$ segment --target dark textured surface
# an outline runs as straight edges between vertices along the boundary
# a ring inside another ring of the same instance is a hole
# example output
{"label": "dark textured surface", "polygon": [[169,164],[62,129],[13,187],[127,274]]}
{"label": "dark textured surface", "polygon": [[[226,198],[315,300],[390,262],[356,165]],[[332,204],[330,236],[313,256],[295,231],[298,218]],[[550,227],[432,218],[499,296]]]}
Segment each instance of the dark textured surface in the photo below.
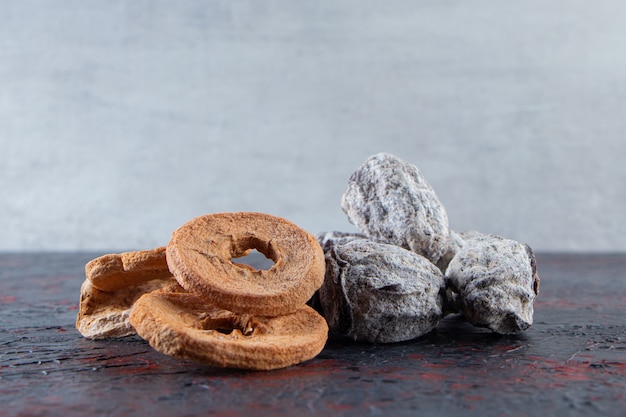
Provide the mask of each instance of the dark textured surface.
{"label": "dark textured surface", "polygon": [[138,337],[109,341],[93,341],[82,338],[74,328],[84,264],[99,254],[0,254],[0,302],[2,330],[0,338],[0,416],[61,416],[94,414],[115,416],[270,415],[274,416],[317,415],[357,416],[372,415],[511,416],[552,415],[563,416],[624,415],[626,396],[626,255],[537,255],[542,288],[535,305],[535,325],[519,336],[498,336],[470,326],[454,315],[445,319],[433,333],[413,341],[389,345],[375,345],[332,339],[317,358],[300,365],[272,372],[251,372],[222,370],[180,361],[157,353]]}

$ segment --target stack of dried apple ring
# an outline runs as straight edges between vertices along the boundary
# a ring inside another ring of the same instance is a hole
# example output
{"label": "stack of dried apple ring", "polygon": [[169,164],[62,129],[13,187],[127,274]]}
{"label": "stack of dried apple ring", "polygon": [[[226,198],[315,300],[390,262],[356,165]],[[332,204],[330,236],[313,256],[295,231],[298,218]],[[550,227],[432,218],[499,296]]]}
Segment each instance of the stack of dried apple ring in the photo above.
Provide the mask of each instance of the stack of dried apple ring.
{"label": "stack of dried apple ring", "polygon": [[[81,300],[76,325],[83,336],[95,339],[127,336],[136,333],[158,351],[176,357],[220,367],[262,370],[282,368],[311,359],[323,349],[329,334],[326,320],[306,303],[323,283],[325,267],[324,254],[315,237],[284,218],[254,212],[208,214],[192,219],[174,232],[167,246],[152,250],[100,256],[86,264],[86,281],[81,288]],[[275,263],[268,269],[258,269],[235,261],[255,249]]]}

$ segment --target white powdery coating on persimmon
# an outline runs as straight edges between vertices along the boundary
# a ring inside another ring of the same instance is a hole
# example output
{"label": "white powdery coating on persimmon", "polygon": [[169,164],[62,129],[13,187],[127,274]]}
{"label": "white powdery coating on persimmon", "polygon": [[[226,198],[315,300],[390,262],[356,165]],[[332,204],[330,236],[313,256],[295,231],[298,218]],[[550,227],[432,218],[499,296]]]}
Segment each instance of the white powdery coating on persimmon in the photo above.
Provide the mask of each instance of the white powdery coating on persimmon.
{"label": "white powdery coating on persimmon", "polygon": [[438,323],[444,314],[442,310],[444,282],[443,275],[435,265],[425,258],[413,252],[396,246],[365,239],[355,239],[346,243],[337,243],[329,248],[326,254],[327,269],[324,283],[319,291],[321,305],[330,330],[338,334],[349,336],[356,340],[379,343],[397,342],[414,339],[431,331]]}
{"label": "white powdery coating on persimmon", "polygon": [[349,219],[359,230],[374,240],[399,246],[426,257],[433,263],[437,263],[447,250],[449,230],[447,214],[433,189],[416,166],[406,162],[388,153],[379,153],[366,160],[359,169],[351,175],[347,189],[343,195],[341,205]]}
{"label": "white powdery coating on persimmon", "polygon": [[463,244],[451,261],[446,271],[446,284],[456,295],[456,303],[459,309],[473,325],[489,328],[495,332],[504,334],[520,332],[532,325],[534,309],[533,304],[538,292],[539,282],[534,254],[529,246],[497,236],[474,232],[465,236]]}
{"label": "white powdery coating on persimmon", "polygon": [[329,249],[337,244],[344,244],[354,240],[361,239],[369,239],[364,234],[358,233],[345,232],[335,231],[330,231],[326,232],[322,232],[317,235],[317,240],[324,252],[327,252]]}

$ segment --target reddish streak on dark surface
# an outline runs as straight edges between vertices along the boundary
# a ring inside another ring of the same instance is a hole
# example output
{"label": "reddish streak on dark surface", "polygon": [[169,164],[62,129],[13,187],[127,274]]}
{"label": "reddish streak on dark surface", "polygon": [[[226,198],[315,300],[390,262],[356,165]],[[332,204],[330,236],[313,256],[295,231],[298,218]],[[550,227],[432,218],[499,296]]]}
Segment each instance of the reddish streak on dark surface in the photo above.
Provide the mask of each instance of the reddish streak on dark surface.
{"label": "reddish streak on dark surface", "polygon": [[155,415],[271,416],[316,415],[351,416],[379,415],[504,416],[560,415],[567,416],[611,415],[622,416],[626,405],[626,255],[538,255],[541,291],[535,306],[535,324],[522,335],[499,336],[470,326],[459,316],[448,316],[433,333],[413,341],[388,345],[372,345],[333,337],[316,359],[288,368],[264,373],[212,368],[163,356],[138,337],[107,341],[93,341],[82,338],[74,327],[80,286],[84,278],[84,263],[101,254],[0,254],[0,307],[2,311],[0,370],[0,416],[57,416],[86,415],[133,416]]}

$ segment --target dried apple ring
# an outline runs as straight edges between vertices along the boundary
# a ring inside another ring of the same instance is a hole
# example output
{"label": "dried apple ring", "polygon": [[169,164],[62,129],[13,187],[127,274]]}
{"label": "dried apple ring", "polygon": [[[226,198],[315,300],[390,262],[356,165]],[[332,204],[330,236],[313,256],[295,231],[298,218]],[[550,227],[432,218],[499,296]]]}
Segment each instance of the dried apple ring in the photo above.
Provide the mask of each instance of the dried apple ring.
{"label": "dried apple ring", "polygon": [[[203,296],[213,306],[238,313],[244,313],[268,316],[276,316],[293,312],[305,304],[322,284],[324,279],[325,264],[323,251],[315,237],[296,225],[282,218],[266,214],[253,212],[234,212],[203,215],[189,221],[174,232],[167,247],[167,262],[170,270],[183,288]],[[274,262],[271,268],[258,270],[248,265],[233,262],[232,259],[243,256],[255,249]]]}
{"label": "dried apple ring", "polygon": [[282,368],[314,358],[323,348],[328,336],[328,327],[323,317],[310,307],[303,305],[293,313],[277,317],[255,316],[248,314],[238,314],[228,311],[210,307],[202,296],[196,294],[156,291],[144,295],[134,304],[130,314],[130,321],[137,333],[157,351],[172,356],[218,367],[222,367],[255,370],[268,370]]}
{"label": "dried apple ring", "polygon": [[116,254],[107,254],[94,259],[88,262],[85,267],[86,277],[92,284],[96,288],[103,291],[114,291],[119,289],[141,284],[154,279],[164,279],[172,276],[166,261],[166,248],[164,246],[153,249],[140,251],[133,251]]}
{"label": "dried apple ring", "polygon": [[130,286],[113,291],[103,291],[96,288],[86,278],[81,287],[80,303],[75,325],[83,337],[94,339],[104,339],[119,338],[136,334],[135,330],[130,323],[128,318],[130,309],[135,301],[146,293],[161,289],[184,291],[171,276],[167,278],[159,278],[136,285]]}
{"label": "dried apple ring", "polygon": [[80,304],[75,326],[83,336],[92,339],[104,339],[128,336],[136,333],[128,319],[129,310],[134,302],[145,293],[164,288],[172,289],[177,287],[182,291],[177,282],[169,271],[165,259],[165,247],[160,247],[155,249],[104,255],[90,261],[85,265],[86,278],[81,287]]}

